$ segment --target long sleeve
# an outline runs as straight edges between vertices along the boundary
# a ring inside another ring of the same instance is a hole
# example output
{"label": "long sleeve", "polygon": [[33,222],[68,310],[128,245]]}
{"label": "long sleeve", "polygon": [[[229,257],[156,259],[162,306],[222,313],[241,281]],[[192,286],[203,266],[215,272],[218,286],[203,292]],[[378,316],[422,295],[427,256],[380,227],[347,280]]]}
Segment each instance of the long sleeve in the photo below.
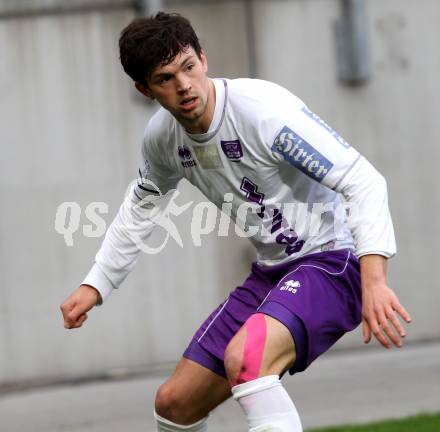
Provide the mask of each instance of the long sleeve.
{"label": "long sleeve", "polygon": [[137,196],[139,192],[138,185],[132,185],[115,218],[107,231],[105,238],[95,258],[95,263],[82,283],[95,287],[99,292],[103,302],[109,296],[113,289],[118,288],[136,264],[137,258],[141,250],[146,247],[146,241],[153,231],[158,221],[164,213],[169,202],[173,195],[173,189],[162,196],[146,195],[141,202]]}
{"label": "long sleeve", "polygon": [[[180,178],[160,157],[159,150],[154,151],[147,127],[142,150],[143,160],[138,173],[138,179],[129,186],[127,194],[115,218],[107,231],[103,242],[95,258],[95,263],[82,283],[92,286],[98,290],[103,303],[114,289],[118,288],[136,264],[137,258],[141,250],[145,250],[147,246],[147,240],[166,211],[167,207],[174,195],[176,186]],[[160,149],[160,145],[155,147]]]}
{"label": "long sleeve", "polygon": [[342,180],[337,189],[342,193],[345,199],[349,204],[349,208],[350,214],[348,218],[349,226],[355,241],[356,253],[358,257],[369,254],[377,254],[382,255],[388,258],[392,256],[396,253],[396,245],[392,221],[388,205],[387,184],[385,179],[365,158],[361,158],[346,177]]}

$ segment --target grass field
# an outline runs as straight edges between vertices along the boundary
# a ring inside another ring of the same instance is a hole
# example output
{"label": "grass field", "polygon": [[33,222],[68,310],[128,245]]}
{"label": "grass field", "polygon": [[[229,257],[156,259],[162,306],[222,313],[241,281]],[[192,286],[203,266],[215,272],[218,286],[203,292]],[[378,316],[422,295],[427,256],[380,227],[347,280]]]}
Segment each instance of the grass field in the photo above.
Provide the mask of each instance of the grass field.
{"label": "grass field", "polygon": [[382,422],[372,423],[360,426],[345,426],[320,429],[316,429],[308,430],[308,432],[440,432],[440,413],[436,414],[425,414],[398,420],[391,420]]}

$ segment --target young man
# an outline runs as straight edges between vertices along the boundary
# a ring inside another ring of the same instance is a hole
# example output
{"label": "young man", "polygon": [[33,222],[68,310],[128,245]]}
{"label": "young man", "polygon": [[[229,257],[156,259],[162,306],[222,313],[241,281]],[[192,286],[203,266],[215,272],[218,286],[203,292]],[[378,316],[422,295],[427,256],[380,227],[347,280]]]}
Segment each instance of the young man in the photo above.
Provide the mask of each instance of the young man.
{"label": "young man", "polygon": [[[211,314],[196,333],[173,374],[157,393],[155,409],[158,431],[206,431],[208,413],[232,394],[242,407],[252,432],[275,431],[301,432],[302,426],[294,405],[280,381],[280,375],[302,371],[345,333],[363,323],[364,342],[369,343],[372,333],[384,347],[401,346],[405,331],[398,319],[398,314],[409,323],[410,317],[386,282],[386,262],[395,252],[394,234],[387,203],[386,183],[383,178],[362,156],[288,91],[272,83],[249,79],[223,80],[207,78],[207,59],[189,22],[179,15],[160,13],[154,17],[134,20],[122,33],[120,40],[121,63],[140,92],[163,106],[148,123],[142,149],[144,162],[138,183],[132,189],[107,233],[94,265],[83,283],[61,306],[66,328],[81,327],[89,310],[106,299],[112,290],[119,286],[133,266],[139,251],[138,240],[148,238],[180,179],[185,177],[220,208],[228,194],[233,219],[243,223],[243,204],[248,209],[245,225],[259,228],[251,238],[258,251],[258,259],[246,281],[232,292],[224,303]],[[306,219],[311,218],[316,204],[325,205],[326,210],[315,233],[305,226],[298,227],[298,217],[281,206],[289,203],[304,204]],[[345,212],[339,212],[342,196],[357,215],[349,230]]]}

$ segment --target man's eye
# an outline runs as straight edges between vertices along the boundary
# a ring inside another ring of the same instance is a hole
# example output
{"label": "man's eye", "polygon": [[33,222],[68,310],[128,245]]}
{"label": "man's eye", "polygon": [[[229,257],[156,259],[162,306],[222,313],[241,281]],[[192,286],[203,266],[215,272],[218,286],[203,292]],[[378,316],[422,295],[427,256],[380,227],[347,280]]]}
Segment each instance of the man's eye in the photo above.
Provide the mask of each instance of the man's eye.
{"label": "man's eye", "polygon": [[194,64],[188,64],[187,66],[187,70],[190,71],[194,68]]}

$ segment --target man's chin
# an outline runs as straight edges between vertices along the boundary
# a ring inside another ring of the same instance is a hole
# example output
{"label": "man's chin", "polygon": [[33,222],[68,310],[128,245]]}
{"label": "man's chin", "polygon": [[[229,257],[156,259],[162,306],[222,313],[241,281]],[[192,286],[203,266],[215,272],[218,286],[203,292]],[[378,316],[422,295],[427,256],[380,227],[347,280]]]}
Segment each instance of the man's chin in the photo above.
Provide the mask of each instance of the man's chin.
{"label": "man's chin", "polygon": [[180,113],[179,117],[186,120],[187,121],[194,121],[194,122],[198,120],[202,117],[203,113],[200,112],[200,110],[192,110],[194,111]]}

